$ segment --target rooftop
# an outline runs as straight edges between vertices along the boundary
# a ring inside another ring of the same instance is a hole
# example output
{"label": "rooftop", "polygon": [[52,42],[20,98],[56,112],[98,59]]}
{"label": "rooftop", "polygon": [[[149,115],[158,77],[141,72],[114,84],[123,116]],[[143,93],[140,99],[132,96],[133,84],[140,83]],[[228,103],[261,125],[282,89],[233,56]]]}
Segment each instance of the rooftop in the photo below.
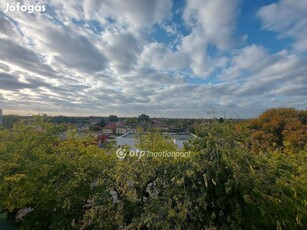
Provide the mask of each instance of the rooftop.
{"label": "rooftop", "polygon": [[[196,136],[190,133],[167,133],[166,135],[170,136],[172,139],[181,140],[189,140],[189,139],[194,137]],[[140,134],[136,133],[127,133],[123,135],[118,138],[133,139],[134,139]],[[145,134],[147,133],[142,133]]]}
{"label": "rooftop", "polygon": [[115,129],[116,127],[116,123],[111,123],[103,127],[103,129]]}
{"label": "rooftop", "polygon": [[[117,147],[118,146],[122,146],[126,145],[130,146],[132,150],[135,150],[136,148],[136,143],[135,143],[137,139],[138,133],[132,133],[130,132],[116,138]],[[197,137],[193,134],[191,133],[165,133],[166,136],[170,136],[171,140],[177,145],[179,149],[182,149],[184,145],[185,142],[192,138],[193,138]],[[142,133],[145,134],[147,133]]]}

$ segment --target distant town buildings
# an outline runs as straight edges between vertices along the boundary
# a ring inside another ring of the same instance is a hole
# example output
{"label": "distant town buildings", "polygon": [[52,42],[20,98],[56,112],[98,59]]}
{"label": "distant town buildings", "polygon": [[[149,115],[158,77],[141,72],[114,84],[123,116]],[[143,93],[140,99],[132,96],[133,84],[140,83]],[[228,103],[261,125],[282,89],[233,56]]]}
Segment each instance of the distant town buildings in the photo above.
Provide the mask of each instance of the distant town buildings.
{"label": "distant town buildings", "polygon": [[[126,145],[134,149],[137,135],[140,133],[156,132],[160,132],[169,137],[175,145],[177,145],[178,149],[182,149],[185,143],[190,139],[195,137],[192,133],[195,120],[191,119],[180,119],[158,118],[149,119],[129,118],[114,119],[101,117],[67,117],[59,116],[53,118],[53,122],[59,124],[64,123],[70,125],[71,128],[76,129],[80,137],[89,135],[93,136],[96,143],[100,148],[114,146],[120,147]],[[66,138],[64,134],[62,138]]]}

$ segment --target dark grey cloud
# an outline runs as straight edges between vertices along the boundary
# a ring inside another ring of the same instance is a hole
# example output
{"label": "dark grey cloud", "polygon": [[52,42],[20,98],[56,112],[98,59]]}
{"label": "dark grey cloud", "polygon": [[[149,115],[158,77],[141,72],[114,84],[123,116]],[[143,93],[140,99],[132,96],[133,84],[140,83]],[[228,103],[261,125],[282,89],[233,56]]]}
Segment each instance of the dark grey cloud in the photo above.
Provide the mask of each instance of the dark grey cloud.
{"label": "dark grey cloud", "polygon": [[130,33],[123,33],[125,34],[120,34],[112,36],[107,36],[108,42],[107,40],[108,44],[106,47],[106,51],[110,60],[116,67],[119,73],[126,73],[133,69],[133,67],[135,67],[137,63],[137,58],[141,50],[135,37]]}
{"label": "dark grey cloud", "polygon": [[47,87],[51,86],[50,85],[39,79],[26,79],[28,80],[27,84],[26,82],[19,81],[21,80],[17,77],[10,74],[4,73],[0,73],[0,89],[6,90],[15,91],[22,89],[33,89],[38,88],[43,86]]}
{"label": "dark grey cloud", "polygon": [[42,60],[37,53],[34,52],[34,51],[27,48],[8,39],[0,38],[0,60],[3,61],[7,62],[27,70],[31,72],[40,74],[47,77],[54,77],[58,76],[54,69],[48,65],[43,63]]}
{"label": "dark grey cloud", "polygon": [[16,34],[14,30],[14,27],[11,22],[4,17],[1,17],[0,15],[0,34],[2,34],[6,36],[16,36]]}
{"label": "dark grey cloud", "polygon": [[56,53],[55,59],[58,64],[63,65],[68,68],[74,68],[82,71],[86,73],[92,73],[101,71],[105,69],[108,63],[108,61],[104,54],[101,53],[89,40],[89,39],[84,36],[74,34],[67,28],[59,28],[46,31],[45,37],[47,38],[45,46],[47,48],[52,52]]}

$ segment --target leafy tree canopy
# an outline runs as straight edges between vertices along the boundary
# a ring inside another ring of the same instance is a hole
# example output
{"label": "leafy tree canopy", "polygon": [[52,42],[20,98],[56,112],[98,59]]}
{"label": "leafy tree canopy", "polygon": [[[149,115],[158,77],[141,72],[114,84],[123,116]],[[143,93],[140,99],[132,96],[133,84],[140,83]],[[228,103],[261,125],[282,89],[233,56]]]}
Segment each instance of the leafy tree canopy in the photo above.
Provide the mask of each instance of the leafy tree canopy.
{"label": "leafy tree canopy", "polygon": [[119,118],[115,115],[110,115],[109,118],[110,121],[114,122],[118,122],[119,120]]}
{"label": "leafy tree canopy", "polygon": [[275,150],[275,149],[288,147],[294,149],[302,149],[306,145],[307,141],[307,111],[299,111],[292,108],[280,108],[278,109],[270,109],[261,114],[258,118],[247,121],[247,127],[249,128],[251,135],[251,139],[253,150],[254,152]]}
{"label": "leafy tree canopy", "polygon": [[139,114],[138,120],[142,122],[146,122],[150,121],[150,117],[149,116],[145,114],[141,114],[140,116]]}
{"label": "leafy tree canopy", "polygon": [[[98,148],[90,137],[83,137],[61,125],[53,125],[45,121],[44,117],[36,117],[32,122],[15,124],[12,129],[0,128],[0,206],[1,216],[14,223],[21,229],[235,229],[306,229],[307,223],[306,196],[307,192],[306,157],[307,150],[306,146],[298,148],[280,148],[266,151],[266,154],[254,154],[250,147],[250,123],[238,126],[228,121],[204,123],[194,128],[198,137],[190,141],[183,150],[178,150],[169,137],[165,137],[162,133],[156,132],[139,135],[137,144],[139,148],[155,152],[166,151],[190,151],[190,157],[146,157],[139,159],[128,155],[123,161],[117,158],[114,149],[105,150]],[[20,215],[22,210],[28,210],[28,214]],[[265,140],[259,139],[259,143],[266,144]]]}

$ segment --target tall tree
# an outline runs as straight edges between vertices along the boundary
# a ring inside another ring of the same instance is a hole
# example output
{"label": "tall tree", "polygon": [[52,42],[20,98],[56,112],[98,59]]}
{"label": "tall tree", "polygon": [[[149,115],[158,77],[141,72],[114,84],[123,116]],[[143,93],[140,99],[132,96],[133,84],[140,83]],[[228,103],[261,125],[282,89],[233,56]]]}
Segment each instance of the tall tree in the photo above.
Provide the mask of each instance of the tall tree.
{"label": "tall tree", "polygon": [[292,108],[280,108],[278,109],[270,109],[266,111],[257,118],[252,120],[248,121],[248,126],[250,129],[252,140],[253,151],[260,151],[258,150],[267,151],[274,150],[280,148],[289,147],[303,149],[307,142],[307,128],[306,117],[307,111],[299,111]]}
{"label": "tall tree", "polygon": [[110,121],[114,122],[118,122],[119,120],[119,118],[115,115],[110,115],[109,118]]}
{"label": "tall tree", "polygon": [[149,116],[145,114],[141,114],[140,116],[139,114],[138,120],[141,122],[149,122],[150,121],[150,117]]}
{"label": "tall tree", "polygon": [[106,124],[105,120],[104,119],[103,117],[98,124],[100,127],[104,127]]}

